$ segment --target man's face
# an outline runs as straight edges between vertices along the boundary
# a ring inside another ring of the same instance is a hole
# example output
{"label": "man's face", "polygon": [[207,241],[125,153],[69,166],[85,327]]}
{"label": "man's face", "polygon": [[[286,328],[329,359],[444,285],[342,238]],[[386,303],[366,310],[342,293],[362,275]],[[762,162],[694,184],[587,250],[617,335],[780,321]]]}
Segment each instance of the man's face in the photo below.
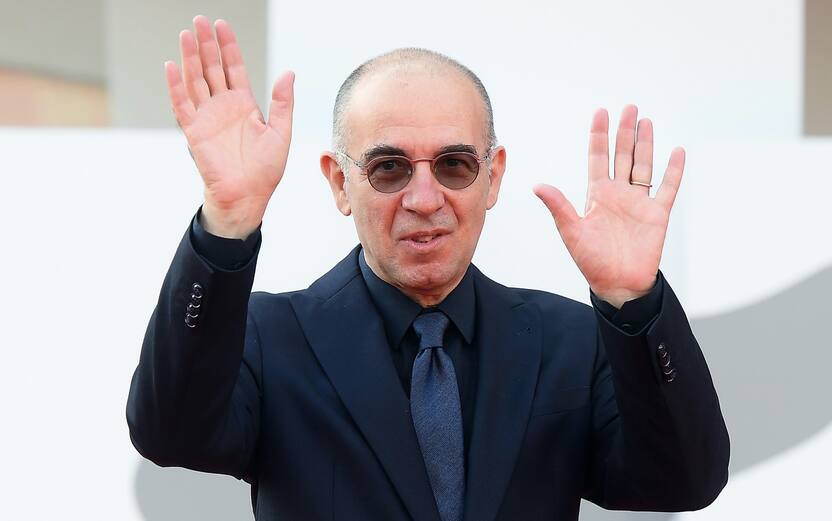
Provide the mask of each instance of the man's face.
{"label": "man's face", "polygon": [[[486,162],[481,163],[479,173],[473,184],[463,189],[449,189],[439,183],[431,171],[429,161],[418,162],[408,185],[396,193],[380,193],[372,187],[362,169],[350,163],[349,178],[344,182],[332,157],[324,154],[321,165],[332,186],[339,208],[345,214],[352,214],[368,264],[378,276],[426,306],[442,300],[460,281],[470,263],[484,223],[486,210],[495,204],[505,163],[505,150],[500,146],[492,154],[492,174],[489,178]],[[374,73],[363,79],[355,88],[346,119],[348,133],[347,154],[364,165],[369,149],[382,145],[399,149],[409,158],[434,158],[443,147],[451,145],[472,145],[480,158],[486,154],[485,113],[480,95],[466,78],[452,71],[430,72],[422,67],[408,72],[393,68]]]}

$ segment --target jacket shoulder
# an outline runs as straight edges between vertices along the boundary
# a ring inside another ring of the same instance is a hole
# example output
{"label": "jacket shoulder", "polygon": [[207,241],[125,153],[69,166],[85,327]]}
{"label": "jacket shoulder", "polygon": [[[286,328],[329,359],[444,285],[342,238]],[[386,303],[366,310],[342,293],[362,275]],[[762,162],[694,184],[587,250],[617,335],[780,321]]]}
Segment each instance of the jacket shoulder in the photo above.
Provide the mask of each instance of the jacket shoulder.
{"label": "jacket shoulder", "polygon": [[286,292],[274,293],[263,291],[255,291],[250,294],[248,304],[248,315],[260,324],[270,323],[294,316],[294,312],[291,306],[290,300],[292,296],[308,290],[296,290]]}
{"label": "jacket shoulder", "polygon": [[477,286],[483,288],[486,294],[492,297],[504,298],[508,301],[511,307],[524,304],[539,312],[543,320],[549,321],[554,320],[567,322],[573,325],[585,324],[595,326],[594,307],[562,295],[538,289],[506,286],[493,280],[481,272],[478,268],[474,267]]}
{"label": "jacket shoulder", "polygon": [[537,289],[508,287],[507,290],[512,292],[521,300],[538,311],[545,324],[557,327],[582,328],[596,328],[596,316],[592,306],[559,294]]}
{"label": "jacket shoulder", "polygon": [[260,291],[252,292],[249,301],[249,312],[257,315],[268,314],[270,319],[275,319],[275,313],[292,310],[290,301],[297,296],[319,300],[326,300],[346,287],[355,277],[360,276],[357,259],[360,248],[359,244],[329,271],[317,279],[306,289],[275,293]]}

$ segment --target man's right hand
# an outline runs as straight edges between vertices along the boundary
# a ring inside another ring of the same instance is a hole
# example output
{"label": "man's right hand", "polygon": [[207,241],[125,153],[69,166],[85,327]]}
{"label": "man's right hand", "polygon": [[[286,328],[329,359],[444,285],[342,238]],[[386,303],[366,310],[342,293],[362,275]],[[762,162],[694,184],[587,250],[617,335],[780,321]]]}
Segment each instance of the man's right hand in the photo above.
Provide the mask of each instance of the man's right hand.
{"label": "man's right hand", "polygon": [[202,224],[208,232],[223,237],[244,239],[259,226],[269,200],[284,172],[291,140],[294,74],[290,71],[283,73],[274,84],[267,123],[254,99],[238,45],[231,27],[223,20],[215,21],[216,39],[207,17],[197,16],[194,20],[195,34],[186,29],[180,33],[180,46],[184,78],[175,62],[165,62],[166,75],[170,98],[177,121],[186,136],[191,153],[203,180],[205,201],[202,208]]}

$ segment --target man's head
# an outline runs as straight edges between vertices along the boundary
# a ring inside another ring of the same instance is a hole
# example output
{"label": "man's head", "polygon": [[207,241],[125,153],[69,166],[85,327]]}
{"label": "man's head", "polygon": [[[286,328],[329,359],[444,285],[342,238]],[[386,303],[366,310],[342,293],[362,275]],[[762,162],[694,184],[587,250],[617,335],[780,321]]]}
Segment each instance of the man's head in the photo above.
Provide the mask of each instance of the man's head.
{"label": "man's head", "polygon": [[[333,120],[333,151],[321,155],[321,168],[331,187],[339,210],[346,215],[352,214],[369,265],[377,275],[423,305],[435,304],[443,299],[461,280],[473,255],[484,221],[486,210],[495,204],[505,166],[505,149],[496,146],[490,102],[482,83],[467,68],[440,54],[420,49],[399,49],[365,62],[347,78],[337,96]],[[374,189],[364,172],[353,160],[363,165],[382,149],[411,159],[432,158],[447,147],[468,148],[480,158],[479,174],[467,188],[451,189],[441,184],[430,170],[430,161],[418,161],[407,185],[394,193],[384,193]],[[420,242],[434,236],[427,244]]]}

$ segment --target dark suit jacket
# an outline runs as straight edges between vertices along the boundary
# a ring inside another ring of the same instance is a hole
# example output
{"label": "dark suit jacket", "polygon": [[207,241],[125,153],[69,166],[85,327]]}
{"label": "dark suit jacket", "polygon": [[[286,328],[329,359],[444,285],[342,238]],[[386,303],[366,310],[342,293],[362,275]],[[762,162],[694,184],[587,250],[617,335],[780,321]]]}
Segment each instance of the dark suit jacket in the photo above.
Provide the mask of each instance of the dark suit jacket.
{"label": "dark suit jacket", "polygon": [[[255,517],[260,520],[394,520],[440,521],[409,413],[409,404],[395,372],[381,319],[373,305],[357,264],[358,247],[306,290],[279,294],[250,293],[257,258],[239,270],[225,271],[212,267],[195,252],[186,232],[169,270],[149,324],[126,406],[132,443],[143,456],[159,464],[233,475],[251,483]],[[625,334],[588,306],[548,292],[503,287],[474,268],[480,363],[477,396],[469,450],[465,521],[577,519],[581,496],[610,509],[679,511],[702,508],[714,500],[727,481],[729,440],[709,371],[681,306],[666,281],[659,316],[639,334]],[[674,379],[663,376],[661,350],[668,354]],[[194,319],[184,320],[188,303]]]}

